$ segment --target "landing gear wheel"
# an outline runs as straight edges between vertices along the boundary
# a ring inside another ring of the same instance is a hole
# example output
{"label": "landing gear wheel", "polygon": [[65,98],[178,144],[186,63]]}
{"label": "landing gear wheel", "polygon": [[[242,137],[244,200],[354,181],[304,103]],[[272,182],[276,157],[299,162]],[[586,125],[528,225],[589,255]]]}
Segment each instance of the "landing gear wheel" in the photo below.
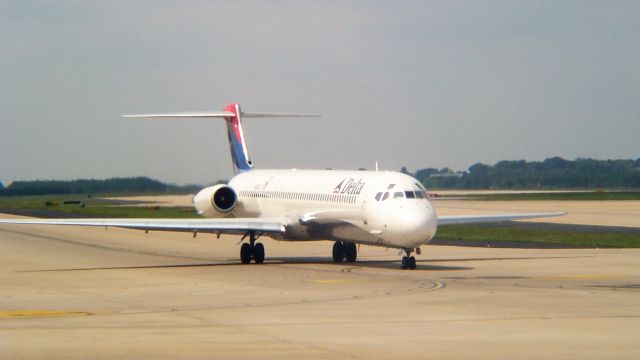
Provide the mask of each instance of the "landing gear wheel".
{"label": "landing gear wheel", "polygon": [[416,261],[415,257],[411,256],[408,260],[408,268],[411,270],[415,270],[416,268]]}
{"label": "landing gear wheel", "polygon": [[333,261],[337,263],[342,261],[345,256],[345,249],[342,242],[336,241],[333,246],[333,251],[332,253],[333,257]]}
{"label": "landing gear wheel", "polygon": [[254,260],[256,264],[261,264],[264,262],[265,256],[265,252],[264,245],[261,243],[255,243],[254,247],[253,248],[253,253],[252,255]]}
{"label": "landing gear wheel", "polygon": [[243,243],[241,247],[240,254],[241,263],[246,264],[250,263],[252,257],[253,251],[251,250],[253,250],[251,245],[247,243]]}
{"label": "landing gear wheel", "polygon": [[416,269],[416,261],[415,257],[411,256],[411,253],[416,249],[410,248],[405,248],[404,251],[406,255],[402,257],[402,269],[405,270],[407,269],[414,270]]}
{"label": "landing gear wheel", "polygon": [[357,257],[357,248],[355,244],[346,242],[343,245],[345,255],[347,263],[353,263],[356,261]]}

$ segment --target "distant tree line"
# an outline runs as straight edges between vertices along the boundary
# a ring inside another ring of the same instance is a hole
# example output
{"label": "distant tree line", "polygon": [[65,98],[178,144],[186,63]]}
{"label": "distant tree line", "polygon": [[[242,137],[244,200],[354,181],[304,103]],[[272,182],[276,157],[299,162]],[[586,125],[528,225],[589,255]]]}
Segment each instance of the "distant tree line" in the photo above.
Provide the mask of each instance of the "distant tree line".
{"label": "distant tree line", "polygon": [[[453,189],[463,188],[468,189],[522,189],[587,188],[640,188],[640,158],[635,160],[599,160],[578,158],[572,161],[557,157],[552,157],[540,162],[536,161],[528,162],[524,160],[514,161],[501,161],[493,165],[477,163],[469,167],[468,171],[461,171],[455,172],[447,168],[440,169],[430,168],[421,169],[412,174],[428,188]],[[406,167],[401,170],[407,172]]]}
{"label": "distant tree line", "polygon": [[114,178],[102,180],[73,180],[69,181],[51,180],[21,181],[16,181],[5,187],[0,184],[0,196],[44,195],[73,194],[116,193],[155,193],[170,192],[189,193],[198,191],[202,187],[198,185],[190,185],[182,186],[167,184],[145,177],[133,177],[129,178]]}
{"label": "distant tree line", "polygon": [[[404,166],[401,171],[414,176],[428,188],[445,189],[524,189],[585,188],[640,188],[640,158],[635,160],[610,160],[578,159],[571,161],[556,156],[540,162],[528,162],[524,160],[512,161],[501,161],[493,165],[478,163],[474,164],[466,171],[454,171],[446,167],[441,169],[427,168],[411,173]],[[145,177],[132,177],[130,178],[114,178],[102,180],[72,180],[68,181],[52,180],[16,181],[6,186],[0,183],[0,196],[116,193],[195,193],[204,186],[198,185],[188,185],[182,186],[164,183]]]}

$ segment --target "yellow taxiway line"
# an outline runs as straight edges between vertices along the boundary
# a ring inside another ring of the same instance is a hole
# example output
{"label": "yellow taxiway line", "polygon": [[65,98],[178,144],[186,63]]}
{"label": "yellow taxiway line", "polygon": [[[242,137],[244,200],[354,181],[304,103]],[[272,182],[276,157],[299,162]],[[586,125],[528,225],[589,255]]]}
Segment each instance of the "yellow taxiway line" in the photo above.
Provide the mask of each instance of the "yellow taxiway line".
{"label": "yellow taxiway line", "polygon": [[4,318],[35,317],[49,317],[72,316],[85,316],[92,315],[92,313],[83,311],[57,310],[36,310],[31,309],[27,310],[8,310],[0,311],[0,319]]}

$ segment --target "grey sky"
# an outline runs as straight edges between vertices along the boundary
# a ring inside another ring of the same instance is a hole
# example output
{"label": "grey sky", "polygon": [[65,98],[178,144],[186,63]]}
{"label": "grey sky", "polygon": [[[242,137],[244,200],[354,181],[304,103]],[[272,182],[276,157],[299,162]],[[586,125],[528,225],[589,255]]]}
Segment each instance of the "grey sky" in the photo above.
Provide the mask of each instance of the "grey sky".
{"label": "grey sky", "polygon": [[540,160],[549,157],[640,158],[640,2],[636,1],[551,1],[314,1],[241,2],[184,1],[0,1],[0,180],[97,178],[144,175],[175,183],[205,183],[232,176],[224,126],[220,120],[150,120],[118,118],[123,113],[204,110],[219,110],[229,102],[240,102],[247,111],[289,111],[322,113],[321,119],[246,119],[245,130],[253,160],[260,168],[373,168],[376,159],[385,169],[440,167],[463,169],[476,162],[492,163],[504,159]]}

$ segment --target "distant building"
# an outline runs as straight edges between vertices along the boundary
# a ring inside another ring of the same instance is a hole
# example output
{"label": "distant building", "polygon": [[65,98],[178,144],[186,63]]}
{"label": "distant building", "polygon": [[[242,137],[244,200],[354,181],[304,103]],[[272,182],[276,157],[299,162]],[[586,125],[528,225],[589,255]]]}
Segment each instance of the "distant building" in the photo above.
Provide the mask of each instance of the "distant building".
{"label": "distant building", "polygon": [[459,171],[455,172],[451,171],[452,172],[444,173],[432,174],[428,177],[433,178],[448,178],[452,177],[459,178],[463,177],[464,173],[465,172]]}

